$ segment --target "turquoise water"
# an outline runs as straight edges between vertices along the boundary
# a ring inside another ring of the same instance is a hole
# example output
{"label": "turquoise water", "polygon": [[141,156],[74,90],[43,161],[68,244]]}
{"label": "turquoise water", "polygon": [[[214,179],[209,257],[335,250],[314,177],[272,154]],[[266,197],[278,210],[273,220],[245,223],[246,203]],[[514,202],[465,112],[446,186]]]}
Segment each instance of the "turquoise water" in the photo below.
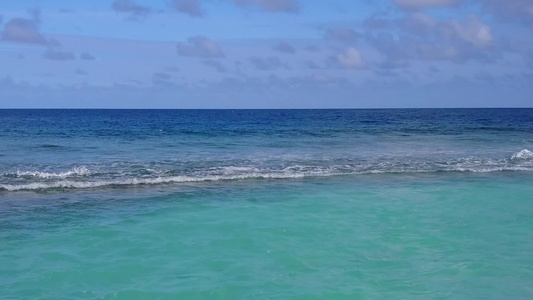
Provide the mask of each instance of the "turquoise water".
{"label": "turquoise water", "polygon": [[[532,110],[483,113],[446,110],[429,114],[446,114],[448,118],[428,119],[415,127],[407,119],[420,116],[420,111],[376,111],[367,116],[384,124],[360,126],[361,111],[327,111],[310,125],[305,112],[282,112],[293,117],[289,125],[268,115],[257,118],[225,118],[218,126],[212,115],[196,112],[184,124],[196,130],[177,128],[169,118],[153,119],[149,125],[135,114],[151,114],[155,112],[120,112],[122,118],[138,121],[121,122],[113,112],[102,113],[73,111],[67,120],[57,116],[58,111],[4,111],[0,155],[0,290],[2,299],[429,299],[530,299],[533,295],[533,159],[530,155],[533,139]],[[331,113],[343,120],[332,121]]]}
{"label": "turquoise water", "polygon": [[91,299],[249,299],[353,299],[384,298],[525,299],[533,296],[533,207],[531,203],[533,192],[531,181],[509,176],[494,177],[430,176],[405,180],[394,176],[379,178],[371,176],[363,178],[343,178],[260,183],[254,182],[176,187],[171,189],[80,193],[73,195],[26,195],[24,201],[8,201],[10,213],[3,213],[0,274],[4,298]]}

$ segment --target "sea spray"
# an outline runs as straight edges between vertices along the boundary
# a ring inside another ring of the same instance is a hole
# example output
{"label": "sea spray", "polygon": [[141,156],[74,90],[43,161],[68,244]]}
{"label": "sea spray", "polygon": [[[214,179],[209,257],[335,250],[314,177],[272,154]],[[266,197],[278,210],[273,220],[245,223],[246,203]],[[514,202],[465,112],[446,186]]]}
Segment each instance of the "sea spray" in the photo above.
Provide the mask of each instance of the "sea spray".
{"label": "sea spray", "polygon": [[533,152],[527,149],[523,149],[515,153],[511,156],[511,160],[524,160],[533,159]]}

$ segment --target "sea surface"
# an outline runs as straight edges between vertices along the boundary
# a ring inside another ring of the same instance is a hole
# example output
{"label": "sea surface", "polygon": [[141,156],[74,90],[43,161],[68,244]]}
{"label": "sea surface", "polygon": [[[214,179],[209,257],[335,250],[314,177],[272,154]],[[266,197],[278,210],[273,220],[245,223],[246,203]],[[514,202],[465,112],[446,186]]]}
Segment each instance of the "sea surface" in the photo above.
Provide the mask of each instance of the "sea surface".
{"label": "sea surface", "polygon": [[533,299],[533,109],[387,109],[383,110],[0,110],[0,299]]}

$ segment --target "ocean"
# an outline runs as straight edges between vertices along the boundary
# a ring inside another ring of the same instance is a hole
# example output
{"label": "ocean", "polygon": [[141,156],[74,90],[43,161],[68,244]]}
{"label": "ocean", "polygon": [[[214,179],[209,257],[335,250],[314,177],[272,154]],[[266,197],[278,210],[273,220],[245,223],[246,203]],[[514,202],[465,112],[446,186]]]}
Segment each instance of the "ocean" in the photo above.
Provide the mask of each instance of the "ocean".
{"label": "ocean", "polygon": [[0,110],[0,299],[533,299],[533,109],[384,109],[380,110]]}

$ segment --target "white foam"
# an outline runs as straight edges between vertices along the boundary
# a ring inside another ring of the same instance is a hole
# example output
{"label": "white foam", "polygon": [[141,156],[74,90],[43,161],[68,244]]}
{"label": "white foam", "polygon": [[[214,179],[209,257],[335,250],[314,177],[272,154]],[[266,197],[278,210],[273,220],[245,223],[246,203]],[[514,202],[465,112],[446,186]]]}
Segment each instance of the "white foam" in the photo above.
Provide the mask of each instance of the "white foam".
{"label": "white foam", "polygon": [[54,173],[35,171],[17,171],[16,175],[18,176],[16,177],[24,177],[29,176],[46,179],[57,178],[63,178],[79,176],[85,176],[90,174],[91,173],[88,168],[84,166],[79,166],[81,167],[75,167],[72,169],[68,171],[59,173]]}
{"label": "white foam", "polygon": [[[480,173],[509,172],[533,172],[533,152],[524,149],[512,155],[510,159],[484,159],[476,157],[471,157],[437,162],[428,161],[387,159],[357,163],[324,164],[320,161],[314,161],[309,164],[295,163],[291,165],[261,167],[261,165],[248,165],[226,166],[178,171],[160,170],[146,168],[147,172],[133,172],[112,166],[109,170],[101,172],[92,172],[85,166],[76,167],[66,172],[54,173],[35,171],[18,172],[14,174],[4,174],[5,177],[0,176],[0,190],[14,191],[23,190],[76,189],[96,188],[110,186],[125,186],[196,182],[256,179],[294,179],[308,177],[324,177],[328,176],[377,174],[415,174],[441,172]],[[13,175],[18,178],[13,180]]]}
{"label": "white foam", "polygon": [[178,183],[187,183],[217,181],[228,181],[252,179],[298,179],[308,177],[321,177],[351,175],[384,174],[409,174],[439,172],[460,172],[487,173],[511,171],[533,171],[533,167],[519,166],[510,166],[490,167],[484,166],[470,167],[456,166],[442,169],[412,168],[407,169],[401,168],[378,168],[361,170],[355,169],[348,171],[344,167],[342,171],[334,168],[327,170],[322,169],[305,172],[289,172],[285,171],[271,172],[253,172],[229,175],[228,174],[220,175],[190,176],[185,175],[177,176],[142,178],[127,178],[103,180],[85,181],[79,181],[70,179],[66,179],[49,182],[35,182],[24,184],[0,184],[0,190],[14,191],[27,190],[70,189],[79,189],[96,188],[110,186],[124,186],[147,185]]}
{"label": "white foam", "polygon": [[529,149],[523,149],[518,152],[514,153],[511,157],[511,160],[519,160],[532,159],[533,157],[533,152],[528,150]]}
{"label": "white foam", "polygon": [[226,166],[219,169],[224,173],[222,174],[229,175],[242,173],[251,172],[257,172],[260,170],[257,168],[253,167],[233,166]]}
{"label": "white foam", "polygon": [[166,177],[144,178],[132,178],[112,180],[90,181],[82,181],[64,180],[52,182],[36,182],[32,183],[15,185],[7,184],[0,184],[0,188],[8,191],[31,190],[39,190],[63,188],[75,188],[79,189],[103,187],[108,186],[150,185],[154,184],[177,183],[184,183],[229,180],[256,179],[279,179],[302,178],[306,176],[306,174],[294,174],[272,173],[248,173],[250,174],[233,175],[229,176],[221,175],[199,176],[200,177],[190,176],[178,176]]}

